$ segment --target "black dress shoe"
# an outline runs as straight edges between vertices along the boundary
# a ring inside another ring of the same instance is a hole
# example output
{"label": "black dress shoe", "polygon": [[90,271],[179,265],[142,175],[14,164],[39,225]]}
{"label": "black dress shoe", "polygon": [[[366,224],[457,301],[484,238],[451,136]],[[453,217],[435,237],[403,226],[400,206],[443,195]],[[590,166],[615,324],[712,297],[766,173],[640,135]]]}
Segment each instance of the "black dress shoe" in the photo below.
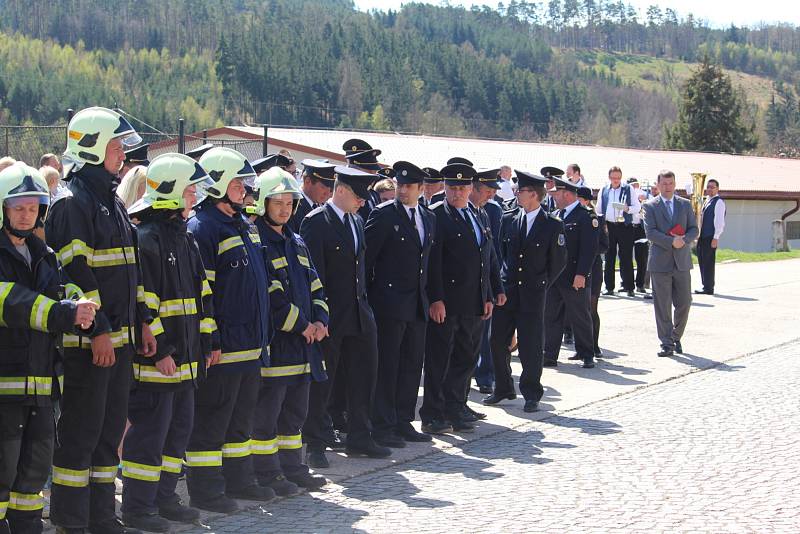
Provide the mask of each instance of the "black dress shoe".
{"label": "black dress shoe", "polygon": [[524,412],[528,413],[532,413],[538,411],[538,402],[536,401],[530,400],[526,400],[523,409]]}
{"label": "black dress shoe", "polygon": [[378,459],[382,458],[386,458],[392,455],[392,451],[389,447],[381,446],[372,440],[366,442],[357,444],[348,444],[345,451],[348,456],[353,457],[365,457]]}
{"label": "black dress shoe", "polygon": [[308,450],[306,457],[306,464],[311,467],[316,469],[325,468],[329,468],[330,465],[323,450]]}
{"label": "black dress shoe", "polygon": [[407,442],[428,442],[432,441],[432,437],[430,435],[418,432],[410,424],[407,426],[403,426],[397,429],[396,433],[400,436]]}
{"label": "black dress shoe", "polygon": [[646,300],[653,300],[653,296],[652,293],[647,293],[649,294],[645,294],[643,298]]}
{"label": "black dress shoe", "polygon": [[601,349],[599,347],[594,349],[594,357],[597,358],[603,358],[604,356],[604,355]]}
{"label": "black dress shoe", "polygon": [[462,419],[463,419],[469,422],[475,422],[481,420],[486,419],[486,414],[478,412],[474,410],[467,405],[465,405],[462,411]]}
{"label": "black dress shoe", "polygon": [[683,349],[680,341],[675,341],[675,347],[674,352],[679,354],[683,354]]}
{"label": "black dress shoe", "polygon": [[374,442],[383,447],[396,448],[405,448],[406,446],[405,440],[401,437],[393,433],[384,433],[386,434],[373,435]]}
{"label": "black dress shoe", "polygon": [[656,354],[660,357],[670,357],[674,356],[674,352],[673,349],[667,348],[662,348],[662,350]]}
{"label": "black dress shoe", "polygon": [[627,290],[626,292],[628,297],[635,297],[635,292],[632,290]]}
{"label": "black dress shoe", "polygon": [[435,419],[428,422],[423,422],[421,427],[423,432],[427,434],[445,434],[453,431],[452,425],[448,422],[441,420]]}
{"label": "black dress shoe", "polygon": [[589,357],[584,359],[583,358],[583,363],[582,367],[588,369],[593,368],[595,367],[595,363],[593,357]]}
{"label": "black dress shoe", "polygon": [[479,392],[482,394],[490,394],[493,392],[493,388],[490,386],[479,386]]}
{"label": "black dress shoe", "polygon": [[543,363],[543,367],[557,367],[558,365],[557,360],[545,359],[544,359]]}
{"label": "black dress shoe", "polygon": [[494,393],[484,398],[482,402],[486,405],[494,405],[499,403],[505,400],[515,400],[517,396],[515,393],[503,394],[496,394]]}
{"label": "black dress shoe", "polygon": [[614,291],[613,289],[609,289],[604,292],[603,295],[609,296],[613,296],[614,295]]}
{"label": "black dress shoe", "polygon": [[580,355],[576,353],[566,359],[574,361],[577,360],[583,360],[583,356]]}
{"label": "black dress shoe", "polygon": [[470,432],[474,431],[475,427],[472,423],[463,420],[459,418],[453,419],[449,421],[451,424],[454,432]]}
{"label": "black dress shoe", "polygon": [[704,290],[694,290],[695,295],[696,294],[700,294],[713,295],[713,291],[709,291],[702,289]]}
{"label": "black dress shoe", "polygon": [[123,514],[123,521],[126,527],[140,529],[144,531],[158,533],[169,532],[170,528],[170,522],[166,519],[154,513],[133,513],[129,514]]}
{"label": "black dress shoe", "polygon": [[636,288],[636,292],[641,293],[646,293],[646,291],[644,287],[639,286],[639,287]]}

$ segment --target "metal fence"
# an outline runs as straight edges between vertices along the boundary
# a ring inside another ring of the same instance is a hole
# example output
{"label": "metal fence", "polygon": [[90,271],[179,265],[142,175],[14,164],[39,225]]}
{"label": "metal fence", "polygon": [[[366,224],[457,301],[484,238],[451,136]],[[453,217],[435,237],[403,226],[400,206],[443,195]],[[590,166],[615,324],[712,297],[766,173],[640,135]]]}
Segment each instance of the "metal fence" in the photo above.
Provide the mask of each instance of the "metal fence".
{"label": "metal fence", "polygon": [[10,156],[17,160],[24,161],[30,165],[37,166],[42,155],[47,153],[62,154],[66,143],[66,125],[44,126],[20,126],[0,125],[0,156]]}

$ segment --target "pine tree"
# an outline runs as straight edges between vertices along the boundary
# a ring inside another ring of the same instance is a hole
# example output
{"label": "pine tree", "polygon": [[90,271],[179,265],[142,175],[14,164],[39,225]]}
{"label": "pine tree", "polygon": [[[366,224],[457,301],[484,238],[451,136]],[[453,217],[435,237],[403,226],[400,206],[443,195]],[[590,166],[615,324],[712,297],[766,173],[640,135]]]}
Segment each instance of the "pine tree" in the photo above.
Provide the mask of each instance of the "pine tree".
{"label": "pine tree", "polygon": [[689,79],[684,86],[677,121],[665,131],[665,144],[669,148],[715,152],[738,153],[754,149],[758,142],[754,124],[746,124],[743,118],[743,106],[747,105],[735,93],[729,77],[723,73],[722,69],[705,57],[702,63]]}

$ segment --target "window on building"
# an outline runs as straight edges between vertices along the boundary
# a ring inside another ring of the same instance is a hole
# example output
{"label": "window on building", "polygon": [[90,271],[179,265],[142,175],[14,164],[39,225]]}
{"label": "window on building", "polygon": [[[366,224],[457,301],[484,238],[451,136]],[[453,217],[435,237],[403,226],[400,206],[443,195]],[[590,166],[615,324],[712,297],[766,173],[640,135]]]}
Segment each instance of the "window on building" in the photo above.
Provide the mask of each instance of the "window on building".
{"label": "window on building", "polygon": [[786,240],[796,240],[800,239],[800,221],[787,221],[786,226]]}

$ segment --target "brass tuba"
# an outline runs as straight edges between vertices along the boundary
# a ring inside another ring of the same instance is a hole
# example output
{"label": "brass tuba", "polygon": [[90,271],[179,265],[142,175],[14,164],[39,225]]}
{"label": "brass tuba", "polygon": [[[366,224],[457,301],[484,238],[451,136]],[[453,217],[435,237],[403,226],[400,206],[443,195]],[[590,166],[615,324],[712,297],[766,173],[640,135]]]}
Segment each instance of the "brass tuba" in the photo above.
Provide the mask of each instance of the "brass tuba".
{"label": "brass tuba", "polygon": [[706,178],[708,174],[696,172],[691,174],[692,178],[692,185],[693,187],[690,199],[692,207],[696,216],[698,226],[699,225],[702,212]]}

